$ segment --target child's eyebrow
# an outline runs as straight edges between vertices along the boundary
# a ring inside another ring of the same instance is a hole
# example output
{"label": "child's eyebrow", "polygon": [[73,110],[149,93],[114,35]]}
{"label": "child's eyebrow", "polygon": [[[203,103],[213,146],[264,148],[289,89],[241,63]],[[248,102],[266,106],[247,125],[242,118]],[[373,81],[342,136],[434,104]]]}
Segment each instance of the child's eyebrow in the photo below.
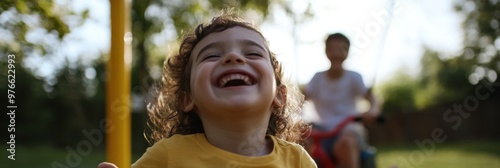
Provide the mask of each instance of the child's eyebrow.
{"label": "child's eyebrow", "polygon": [[247,45],[256,46],[264,51],[268,52],[267,51],[263,46],[256,42],[252,40],[244,39],[240,41],[242,42],[240,43],[243,43]]}

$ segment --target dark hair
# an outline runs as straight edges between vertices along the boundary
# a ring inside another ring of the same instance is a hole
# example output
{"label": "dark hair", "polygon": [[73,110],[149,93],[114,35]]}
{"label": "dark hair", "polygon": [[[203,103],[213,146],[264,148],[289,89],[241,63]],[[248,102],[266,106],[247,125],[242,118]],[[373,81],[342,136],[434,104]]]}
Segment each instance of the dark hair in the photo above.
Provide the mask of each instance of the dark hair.
{"label": "dark hair", "polygon": [[[185,35],[179,48],[178,53],[167,59],[164,63],[161,87],[159,89],[155,102],[148,104],[148,110],[150,119],[148,125],[152,131],[148,140],[153,143],[165,138],[171,137],[175,134],[191,134],[204,132],[201,120],[197,113],[192,111],[188,112],[183,111],[181,104],[182,98],[190,93],[190,79],[191,63],[189,58],[193,49],[200,41],[211,33],[224,31],[224,30],[238,26],[252,30],[260,34],[265,41],[266,41],[262,34],[251,24],[243,21],[235,15],[227,13],[212,19],[211,23],[198,25],[195,30]],[[274,53],[270,52],[270,60],[275,73],[277,86],[282,86],[284,89],[284,95],[286,99],[283,107],[276,107],[273,103],[272,108],[272,112],[267,132],[268,135],[272,135],[285,140],[298,143],[301,139],[301,130],[308,127],[295,113],[299,110],[304,98],[298,96],[298,91],[294,94],[292,89],[287,89],[283,80],[283,73],[281,64],[278,61]],[[267,41],[265,46],[268,48]]]}
{"label": "dark hair", "polygon": [[336,39],[344,40],[346,42],[348,49],[350,46],[350,40],[344,35],[340,33],[333,33],[335,34],[330,34],[325,41],[325,45],[326,44],[331,40]]}

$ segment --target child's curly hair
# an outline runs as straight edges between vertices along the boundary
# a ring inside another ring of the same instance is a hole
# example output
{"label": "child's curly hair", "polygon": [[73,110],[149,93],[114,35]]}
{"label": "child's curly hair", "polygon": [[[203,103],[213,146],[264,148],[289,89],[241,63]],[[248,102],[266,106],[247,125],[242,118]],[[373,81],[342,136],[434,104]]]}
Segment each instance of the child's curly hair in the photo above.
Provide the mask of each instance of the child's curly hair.
{"label": "child's curly hair", "polygon": [[[264,36],[251,24],[243,21],[237,16],[233,14],[224,14],[212,19],[211,23],[198,25],[195,30],[184,37],[179,49],[178,54],[168,58],[164,63],[162,81],[156,100],[148,105],[149,116],[150,118],[148,125],[152,131],[148,141],[153,144],[163,138],[168,138],[175,134],[191,134],[204,132],[202,123],[197,113],[192,111],[188,112],[183,111],[181,104],[184,96],[189,95],[190,91],[190,77],[191,65],[189,58],[194,47],[204,38],[210,34],[216,32],[220,32],[233,27],[240,26],[257,32],[265,40]],[[277,86],[282,85],[286,99],[283,107],[277,107],[273,104],[272,112],[267,132],[267,134],[292,142],[300,142],[301,138],[301,130],[309,126],[298,117],[297,113],[303,101],[303,96],[295,89],[287,89],[285,84],[282,79],[283,73],[281,64],[278,62],[274,53],[270,52],[271,62],[275,72]],[[267,42],[265,47],[269,48]]]}

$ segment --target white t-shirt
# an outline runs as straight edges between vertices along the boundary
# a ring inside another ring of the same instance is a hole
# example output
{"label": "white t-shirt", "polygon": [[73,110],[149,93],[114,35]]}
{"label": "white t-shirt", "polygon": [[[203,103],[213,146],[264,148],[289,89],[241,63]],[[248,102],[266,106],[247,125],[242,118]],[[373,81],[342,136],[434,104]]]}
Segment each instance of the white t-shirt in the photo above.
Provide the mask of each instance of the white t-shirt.
{"label": "white t-shirt", "polygon": [[344,74],[338,79],[329,79],[326,71],[316,73],[307,86],[305,91],[309,98],[313,103],[318,115],[317,121],[315,123],[324,129],[331,130],[335,128],[345,117],[354,115],[360,113],[356,108],[356,102],[358,99],[366,94],[367,90],[359,73],[353,71],[345,70]]}

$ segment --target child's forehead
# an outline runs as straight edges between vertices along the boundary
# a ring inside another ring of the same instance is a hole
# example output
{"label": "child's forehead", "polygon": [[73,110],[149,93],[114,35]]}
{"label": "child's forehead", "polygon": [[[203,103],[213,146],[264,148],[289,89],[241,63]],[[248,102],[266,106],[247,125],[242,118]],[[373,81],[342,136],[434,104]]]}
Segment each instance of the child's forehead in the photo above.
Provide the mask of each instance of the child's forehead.
{"label": "child's forehead", "polygon": [[[236,27],[231,27],[219,32],[213,32],[209,34],[196,45],[198,45],[203,41],[205,41],[209,39],[211,41],[222,41],[227,40],[232,38],[237,39],[249,39],[263,43],[262,45],[265,45],[264,41],[265,41],[264,37],[258,32],[249,28],[238,26],[234,26]],[[211,36],[219,36],[216,38],[208,38]]]}
{"label": "child's forehead", "polygon": [[266,50],[268,49],[267,44],[264,38],[260,33],[255,30],[239,26],[228,28],[222,31],[218,32],[213,32],[209,34],[201,40],[195,45],[193,49],[193,53],[199,52],[200,48],[204,48],[205,46],[213,44],[224,45],[229,45],[235,43],[240,43],[254,45],[258,45]]}

